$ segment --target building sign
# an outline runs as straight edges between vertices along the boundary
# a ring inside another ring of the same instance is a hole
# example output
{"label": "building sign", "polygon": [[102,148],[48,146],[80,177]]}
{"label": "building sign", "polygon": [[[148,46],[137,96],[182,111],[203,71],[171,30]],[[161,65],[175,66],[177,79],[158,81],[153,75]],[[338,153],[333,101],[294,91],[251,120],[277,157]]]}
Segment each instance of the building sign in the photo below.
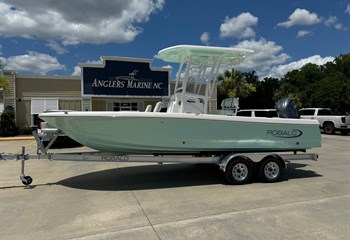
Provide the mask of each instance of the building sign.
{"label": "building sign", "polygon": [[82,95],[105,96],[169,96],[169,70],[165,69],[150,69],[150,61],[142,59],[134,59],[120,58],[116,59],[103,57],[104,64],[81,64],[82,72]]}

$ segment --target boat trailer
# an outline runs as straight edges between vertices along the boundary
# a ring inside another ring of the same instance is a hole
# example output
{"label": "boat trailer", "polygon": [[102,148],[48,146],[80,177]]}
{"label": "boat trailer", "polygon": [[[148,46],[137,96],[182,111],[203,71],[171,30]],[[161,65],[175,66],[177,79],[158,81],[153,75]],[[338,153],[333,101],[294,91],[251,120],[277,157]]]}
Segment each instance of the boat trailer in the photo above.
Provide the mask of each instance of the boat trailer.
{"label": "boat trailer", "polygon": [[16,160],[21,162],[20,179],[24,185],[30,185],[33,181],[32,177],[25,174],[25,161],[32,159],[46,159],[52,161],[70,161],[93,162],[133,162],[156,163],[160,164],[167,163],[208,164],[213,164],[218,165],[220,170],[224,172],[226,178],[229,184],[243,184],[248,183],[256,173],[263,182],[275,182],[279,180],[283,171],[292,160],[312,160],[317,161],[319,155],[312,153],[299,153],[296,151],[292,153],[280,152],[233,152],[228,154],[218,155],[115,155],[108,153],[95,152],[77,153],[49,153],[48,150],[53,143],[62,132],[58,131],[47,145],[44,145],[43,138],[38,135],[37,129],[33,129],[33,134],[37,144],[37,154],[27,154],[24,146],[20,154],[0,153],[0,160]]}

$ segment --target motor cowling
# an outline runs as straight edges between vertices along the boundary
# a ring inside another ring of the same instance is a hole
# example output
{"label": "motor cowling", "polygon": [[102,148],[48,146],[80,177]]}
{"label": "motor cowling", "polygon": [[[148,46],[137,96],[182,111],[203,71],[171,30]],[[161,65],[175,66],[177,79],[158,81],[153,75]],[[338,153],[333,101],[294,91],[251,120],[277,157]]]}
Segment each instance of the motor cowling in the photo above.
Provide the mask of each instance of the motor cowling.
{"label": "motor cowling", "polygon": [[287,97],[279,100],[276,104],[276,109],[277,113],[280,118],[300,118],[300,115],[295,103],[293,99],[288,97]]}

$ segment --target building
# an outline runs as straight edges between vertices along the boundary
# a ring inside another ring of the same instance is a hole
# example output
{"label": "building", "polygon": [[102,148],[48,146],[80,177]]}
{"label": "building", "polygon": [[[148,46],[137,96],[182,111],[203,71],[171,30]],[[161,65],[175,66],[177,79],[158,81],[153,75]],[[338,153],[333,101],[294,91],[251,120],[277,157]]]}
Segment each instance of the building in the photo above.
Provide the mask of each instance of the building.
{"label": "building", "polygon": [[[3,87],[4,86],[0,85],[0,115],[4,109],[4,100]],[[1,60],[0,63],[0,83],[3,78],[4,78],[3,67],[1,63]]]}
{"label": "building", "polygon": [[[14,71],[4,70],[4,76],[10,85],[10,91],[3,93],[2,101],[0,93],[0,100],[6,109],[11,109],[15,111],[16,123],[18,127],[25,126],[36,126],[38,123],[38,114],[48,110],[104,111],[144,111],[149,104],[154,108],[157,102],[162,101],[164,110],[165,111],[170,94],[174,92],[175,81],[170,81],[170,69],[166,68],[151,68],[151,60],[147,59],[112,57],[101,57],[102,64],[81,64],[81,76],[38,76],[22,75],[18,74]],[[209,106],[210,110],[216,110],[216,88]],[[201,91],[204,95],[205,86],[203,85]]]}

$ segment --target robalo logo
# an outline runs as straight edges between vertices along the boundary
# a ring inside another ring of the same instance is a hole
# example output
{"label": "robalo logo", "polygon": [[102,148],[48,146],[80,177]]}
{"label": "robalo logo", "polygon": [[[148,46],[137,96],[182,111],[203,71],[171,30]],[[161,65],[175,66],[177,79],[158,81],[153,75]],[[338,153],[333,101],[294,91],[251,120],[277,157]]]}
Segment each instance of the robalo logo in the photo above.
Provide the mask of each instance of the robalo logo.
{"label": "robalo logo", "polygon": [[304,133],[302,131],[297,129],[287,130],[278,130],[274,129],[272,130],[267,130],[267,135],[270,135],[275,137],[284,138],[295,138],[300,136]]}

